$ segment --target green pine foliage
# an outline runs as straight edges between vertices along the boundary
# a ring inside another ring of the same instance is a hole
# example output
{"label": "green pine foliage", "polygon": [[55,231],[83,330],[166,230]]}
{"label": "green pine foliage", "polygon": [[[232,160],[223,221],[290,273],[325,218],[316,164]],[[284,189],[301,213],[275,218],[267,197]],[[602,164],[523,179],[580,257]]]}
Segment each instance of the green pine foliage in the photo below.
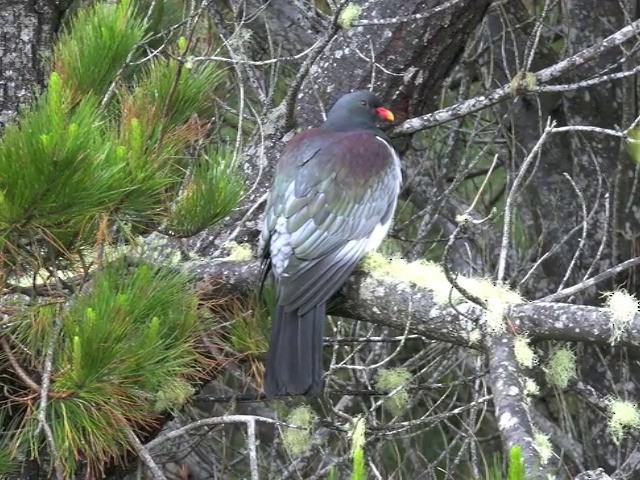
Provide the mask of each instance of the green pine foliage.
{"label": "green pine foliage", "polygon": [[353,459],[353,467],[351,476],[351,480],[366,480],[366,471],[364,451],[363,449],[359,449],[354,452]]}
{"label": "green pine foliage", "polygon": [[[206,369],[209,362],[198,352],[198,340],[208,325],[197,315],[197,298],[191,287],[189,278],[175,269],[153,267],[145,264],[132,266],[121,260],[109,264],[96,275],[90,293],[73,298],[71,308],[37,307],[13,328],[18,343],[34,349],[32,361],[37,362],[53,339],[56,344],[48,407],[49,423],[62,465],[70,476],[76,470],[79,455],[84,456],[98,472],[105,462],[118,457],[131,448],[126,432],[126,427],[144,431],[156,425],[158,411],[182,406],[193,391],[191,386]],[[41,435],[34,435],[38,428],[37,409],[25,413],[23,435],[31,440],[32,451],[39,451],[44,441]],[[52,325],[58,318],[62,326],[58,339],[51,338]]]}
{"label": "green pine foliage", "polygon": [[[158,229],[175,236],[191,236],[223,219],[234,208],[241,195],[242,183],[234,157],[208,139],[216,121],[210,99],[226,72],[214,63],[188,68],[175,59],[187,45],[165,47],[152,59],[142,61],[150,41],[161,47],[169,37],[158,44],[157,30],[164,25],[163,14],[175,0],[158,0],[146,23],[144,1],[123,0],[116,2],[94,2],[92,7],[78,9],[58,39],[53,52],[48,88],[0,137],[0,281],[15,281],[24,274],[67,269],[76,274],[82,264],[83,280],[71,277],[66,284],[75,295],[44,300],[11,316],[3,334],[22,370],[12,378],[12,401],[0,403],[0,429],[11,433],[0,433],[0,478],[12,470],[19,458],[40,457],[43,468],[52,468],[53,456],[39,420],[40,403],[38,386],[47,351],[53,352],[46,420],[52,435],[59,466],[70,479],[85,462],[97,479],[105,465],[133,451],[130,432],[140,436],[158,426],[162,412],[180,409],[190,398],[201,376],[211,366],[200,350],[199,338],[211,323],[197,312],[198,301],[189,278],[176,269],[115,260],[97,270],[88,267],[104,263],[104,249],[95,249],[115,233],[125,242],[135,235]],[[7,365],[7,358],[1,353],[0,364]]]}
{"label": "green pine foliage", "polygon": [[191,169],[183,186],[182,191],[173,205],[167,224],[167,228],[174,236],[192,236],[224,218],[238,202],[242,188],[242,179],[237,173],[232,155],[214,150],[208,154],[204,154]]}
{"label": "green pine foliage", "polygon": [[252,315],[247,315],[241,311],[236,311],[233,317],[230,316],[230,323],[228,343],[234,353],[241,355],[260,355],[267,351],[268,343],[268,336],[270,329],[270,322],[264,311],[258,311],[259,305],[256,305],[256,309]]}
{"label": "green pine foliage", "polygon": [[0,478],[11,478],[11,475],[15,475],[19,472],[19,467],[10,450],[3,447],[0,451]]}
{"label": "green pine foliage", "polygon": [[54,48],[53,68],[63,79],[76,99],[84,97],[90,92],[100,97],[104,95],[136,45],[143,40],[146,28],[141,15],[135,15],[135,3],[130,0],[123,0],[118,2],[105,2],[97,3],[92,7],[80,10],[59,38]]}
{"label": "green pine foliage", "polygon": [[0,145],[0,252],[20,260],[22,251],[20,247],[24,239],[43,239],[46,245],[66,252],[75,243],[85,243],[90,240],[96,215],[117,205],[127,187],[122,163],[115,155],[115,144],[105,141],[106,127],[99,117],[95,98],[87,97],[70,110],[68,91],[64,90],[59,75],[52,73],[48,90],[35,107],[24,115],[20,123],[7,127]]}
{"label": "green pine foliage", "polygon": [[353,466],[351,474],[351,480],[366,480],[366,468],[365,451],[364,451],[366,431],[365,419],[359,416],[356,420],[351,433],[351,451],[353,459]]}
{"label": "green pine foliage", "polygon": [[339,471],[337,467],[336,466],[332,466],[329,471],[327,478],[327,480],[339,480]]}
{"label": "green pine foliage", "polygon": [[631,158],[633,158],[635,162],[640,163],[640,129],[634,127],[629,133],[629,137],[627,140],[627,145]]}
{"label": "green pine foliage", "polygon": [[[12,478],[12,475],[16,475],[19,471],[19,464],[14,455],[10,442],[10,438],[7,431],[0,432],[0,478]],[[4,425],[11,422],[7,419],[4,411],[0,409],[0,425]],[[2,360],[2,356],[0,354],[0,360]]]}
{"label": "green pine foliage", "polygon": [[60,36],[54,48],[54,56],[53,69],[58,72],[70,86],[70,90],[80,97],[91,92],[100,97],[106,92],[118,73],[125,65],[126,59],[145,36],[146,27],[140,15],[135,15],[135,2],[124,0],[116,3],[98,3],[87,9],[80,10]]}
{"label": "green pine foliage", "polygon": [[125,110],[130,114],[129,108],[133,108],[138,118],[142,118],[153,127],[162,122],[167,128],[175,128],[185,124],[193,116],[208,117],[214,112],[209,101],[212,89],[222,77],[223,72],[217,64],[210,63],[199,67],[187,68],[175,60],[160,58],[149,63],[139,75],[134,89],[129,100],[131,107],[126,106]]}
{"label": "green pine foliage", "polygon": [[165,231],[180,236],[194,235],[228,215],[240,198],[242,184],[236,164],[224,150],[212,147],[192,160],[187,153],[196,143],[205,140],[212,115],[211,93],[224,77],[224,70],[214,63],[188,68],[173,58],[159,55],[137,67],[127,65],[127,59],[136,60],[140,43],[151,33],[130,1],[99,3],[89,9],[80,9],[55,46],[49,88],[16,124],[8,126],[0,142],[0,267],[22,273],[34,271],[63,259],[70,260],[103,240],[105,226],[130,225],[138,232],[166,226]]}

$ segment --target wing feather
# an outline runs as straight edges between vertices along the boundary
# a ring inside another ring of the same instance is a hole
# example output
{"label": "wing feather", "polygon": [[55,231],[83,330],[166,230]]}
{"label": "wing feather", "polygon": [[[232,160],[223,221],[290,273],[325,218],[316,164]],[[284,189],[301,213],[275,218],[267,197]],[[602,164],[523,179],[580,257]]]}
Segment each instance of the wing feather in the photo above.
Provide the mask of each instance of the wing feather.
{"label": "wing feather", "polygon": [[301,314],[320,303],[325,303],[346,280],[364,254],[367,244],[367,239],[349,241],[344,247],[314,262],[312,268],[307,268],[301,273],[288,278],[279,284],[285,289],[288,283],[307,287],[286,292],[278,297],[287,300],[284,304],[287,311],[298,309]]}
{"label": "wing feather", "polygon": [[261,238],[261,249],[267,250],[279,217],[284,219],[292,252],[280,274],[276,275],[278,301],[288,312],[297,309],[302,313],[326,301],[339,289],[369,248],[369,236],[382,225],[388,226],[396,204],[401,181],[398,158],[388,144],[371,134],[362,132],[328,134],[320,132],[314,136],[305,132],[304,142],[300,141],[287,148],[279,163],[276,177],[278,183],[269,196]]}

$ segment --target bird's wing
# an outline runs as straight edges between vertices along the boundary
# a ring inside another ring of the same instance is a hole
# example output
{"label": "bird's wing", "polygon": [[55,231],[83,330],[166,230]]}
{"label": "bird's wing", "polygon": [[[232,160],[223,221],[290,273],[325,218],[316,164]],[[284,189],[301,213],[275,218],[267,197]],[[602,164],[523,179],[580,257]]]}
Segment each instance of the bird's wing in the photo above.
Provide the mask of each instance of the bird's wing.
{"label": "bird's wing", "polygon": [[371,134],[362,132],[338,133],[329,134],[312,130],[296,142],[297,136],[285,151],[279,163],[274,186],[266,210],[261,242],[270,256],[277,283],[278,302],[288,310],[298,309],[302,312],[324,302],[338,290],[366,252],[376,247],[383,235],[373,239],[377,230],[388,228],[394,211],[400,184],[400,174],[397,156],[386,142]]}

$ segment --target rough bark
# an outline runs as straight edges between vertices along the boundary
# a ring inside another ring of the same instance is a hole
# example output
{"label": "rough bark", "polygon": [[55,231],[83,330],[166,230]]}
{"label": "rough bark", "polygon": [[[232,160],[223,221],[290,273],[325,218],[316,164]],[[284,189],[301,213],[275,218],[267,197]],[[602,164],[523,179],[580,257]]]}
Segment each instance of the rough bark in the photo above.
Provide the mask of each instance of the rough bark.
{"label": "rough bark", "polygon": [[57,27],[57,23],[61,13],[56,3],[43,0],[0,0],[0,133],[8,122],[12,120],[21,107],[28,105],[38,87],[43,86],[46,73],[46,58],[49,52],[53,35]]}
{"label": "rough bark", "polygon": [[[437,104],[437,93],[463,51],[468,40],[481,21],[490,2],[483,0],[462,0],[449,7],[419,20],[387,25],[370,25],[337,30],[317,51],[319,55],[309,64],[310,71],[292,105],[282,105],[270,111],[262,122],[262,130],[256,134],[244,149],[242,165],[247,175],[247,186],[251,193],[245,198],[242,212],[253,206],[267,192],[278,155],[289,132],[287,115],[294,106],[297,129],[302,129],[320,123],[324,111],[342,94],[354,89],[370,87],[373,62],[396,74],[389,74],[376,67],[373,90],[397,115],[398,121],[432,110]],[[444,1],[392,0],[383,2],[367,2],[358,18],[362,21],[428,12]],[[202,255],[217,250],[228,238],[228,232],[234,228],[227,224],[202,235],[195,241],[195,249]],[[235,233],[240,241],[253,241],[257,234],[259,208],[246,221],[241,231]],[[406,176],[412,177],[415,170],[422,167],[405,162]],[[406,140],[396,146],[402,148],[407,145]],[[256,183],[257,172],[261,177]]]}
{"label": "rough bark", "polygon": [[[314,66],[304,85],[297,103],[297,117],[299,126],[304,128],[316,124],[323,113],[339,96],[353,89],[373,87],[373,91],[395,112],[398,122],[434,109],[438,102],[437,94],[483,17],[490,2],[463,0],[424,18],[392,24],[357,26],[348,29],[334,41]],[[367,2],[358,19],[363,21],[426,13],[443,2],[439,0],[412,0],[405,1]],[[384,67],[385,71],[373,66],[373,62]],[[372,70],[375,80],[372,84]]]}
{"label": "rough bark", "polygon": [[[393,277],[379,276],[359,270],[349,279],[329,308],[331,314],[393,328],[402,331],[409,325],[409,331],[432,339],[480,350],[488,348],[477,341],[473,332],[482,327],[483,309],[473,304],[465,303],[453,307],[436,303],[430,290]],[[605,308],[564,303],[528,302],[512,306],[508,315],[508,320],[515,333],[526,333],[534,340],[553,340],[567,342],[582,341],[586,343],[640,347],[640,315],[636,316],[613,343],[614,334],[609,312]],[[260,262],[220,262],[202,261],[190,265],[189,270],[197,280],[200,293],[204,301],[223,298],[230,295],[247,297],[255,291],[260,281],[261,271]]]}
{"label": "rough bark", "polygon": [[[326,28],[327,19],[322,17],[312,4],[308,4],[286,0],[252,0],[247,2],[241,13],[247,21],[246,26],[251,31],[254,38],[251,43],[252,48],[260,58],[270,58],[274,56],[291,57],[311,46]],[[301,64],[302,60],[293,62],[293,66]]]}

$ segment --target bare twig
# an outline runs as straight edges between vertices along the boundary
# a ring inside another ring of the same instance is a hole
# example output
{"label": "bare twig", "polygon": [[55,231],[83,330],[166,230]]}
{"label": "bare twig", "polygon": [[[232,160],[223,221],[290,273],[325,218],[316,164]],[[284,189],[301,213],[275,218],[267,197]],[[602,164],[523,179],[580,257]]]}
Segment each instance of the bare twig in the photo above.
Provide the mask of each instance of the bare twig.
{"label": "bare twig", "polygon": [[[128,438],[138,455],[148,468],[155,480],[166,480],[166,477],[153,459],[147,448],[143,445],[130,427],[125,422],[124,425],[125,432]],[[123,423],[124,419],[122,419]]]}
{"label": "bare twig", "polygon": [[581,226],[582,224],[582,234],[580,238],[580,241],[573,255],[566,272],[557,290],[559,291],[563,289],[565,284],[570,277],[577,262],[584,249],[587,238],[588,228],[588,218],[587,209],[583,193],[582,192],[575,183],[571,176],[564,172],[563,175],[570,183],[576,194],[581,207],[582,219]]}
{"label": "bare twig", "polygon": [[539,85],[526,87],[526,92],[537,93],[542,93],[561,92],[574,91],[580,89],[592,87],[601,83],[610,82],[636,75],[640,72],[640,65],[630,70],[627,70],[606,75],[603,75],[569,84]]}
{"label": "bare twig", "polygon": [[445,247],[443,254],[443,270],[448,281],[463,297],[479,306],[486,308],[486,302],[481,298],[465,289],[457,280],[457,273],[452,271],[451,262],[451,258],[453,246],[458,238],[462,229],[467,227],[468,218],[464,218],[458,224]]}
{"label": "bare twig", "polygon": [[599,283],[609,278],[616,276],[626,270],[634,267],[640,264],[640,257],[635,257],[610,268],[589,279],[583,281],[577,284],[542,298],[536,301],[543,302],[555,302],[574,295],[582,291],[597,285]]}
{"label": "bare twig", "polygon": [[204,427],[236,423],[248,424],[250,422],[261,422],[276,425],[281,425],[293,428],[297,427],[269,418],[250,415],[228,415],[220,417],[215,417],[207,418],[190,423],[182,427],[160,435],[145,445],[148,450],[152,450],[165,442],[177,438],[190,432]]}
{"label": "bare twig", "polygon": [[239,64],[255,66],[263,66],[277,64],[282,62],[298,60],[305,57],[317,48],[322,40],[318,40],[311,46],[299,53],[291,56],[286,56],[255,61],[240,57],[237,55],[233,55],[232,58],[214,55],[208,56],[191,56],[182,60],[194,63],[199,62],[206,62],[215,61],[223,63]]}
{"label": "bare twig", "polygon": [[252,480],[259,480],[258,469],[257,457],[256,444],[256,418],[249,418],[246,423],[247,427],[247,431],[249,454],[251,476]]}
{"label": "bare twig", "polygon": [[53,364],[53,357],[57,340],[63,323],[57,315],[53,322],[53,326],[52,335],[47,348],[45,355],[40,394],[40,404],[38,414],[38,420],[39,424],[35,435],[38,435],[40,428],[44,430],[48,446],[53,462],[57,477],[61,480],[65,478],[63,465],[59,462],[59,457],[53,434],[47,421],[47,410],[48,396]]}
{"label": "bare twig", "polygon": [[8,359],[9,363],[14,371],[18,376],[28,387],[37,392],[39,392],[41,387],[31,379],[31,378],[22,368],[14,356],[10,346],[7,341],[5,337],[0,337],[0,345]]}
{"label": "bare twig", "polygon": [[[511,98],[513,90],[511,83],[500,87],[487,94],[470,99],[466,101],[429,114],[407,120],[392,131],[392,136],[404,135],[412,133],[439,125],[478,111],[502,101]],[[572,56],[534,74],[537,85],[543,84],[579,67],[598,57],[611,48],[621,44],[640,33],[640,19],[614,33],[602,41]]]}
{"label": "bare twig", "polygon": [[544,21],[547,16],[552,4],[556,1],[549,0],[545,0],[542,12],[538,17],[533,33],[526,46],[526,58],[524,68],[525,72],[529,71],[531,67],[540,38]]}
{"label": "bare twig", "polygon": [[504,222],[501,247],[498,264],[497,281],[499,283],[503,282],[506,268],[506,261],[509,249],[509,245],[511,234],[511,223],[516,197],[520,189],[520,185],[524,180],[525,175],[529,169],[529,167],[538,154],[547,137],[551,132],[555,124],[549,119],[546,127],[542,135],[521,166],[507,197],[506,204],[504,210]]}

